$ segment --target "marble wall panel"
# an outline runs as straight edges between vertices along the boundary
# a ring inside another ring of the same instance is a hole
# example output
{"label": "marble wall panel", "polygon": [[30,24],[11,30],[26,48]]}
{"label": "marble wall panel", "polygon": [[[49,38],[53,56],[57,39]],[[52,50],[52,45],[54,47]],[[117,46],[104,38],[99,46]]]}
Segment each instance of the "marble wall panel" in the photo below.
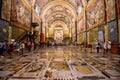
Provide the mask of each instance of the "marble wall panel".
{"label": "marble wall panel", "polygon": [[118,34],[117,23],[115,19],[114,21],[113,21],[109,23],[108,24],[108,39],[113,43],[118,43]]}

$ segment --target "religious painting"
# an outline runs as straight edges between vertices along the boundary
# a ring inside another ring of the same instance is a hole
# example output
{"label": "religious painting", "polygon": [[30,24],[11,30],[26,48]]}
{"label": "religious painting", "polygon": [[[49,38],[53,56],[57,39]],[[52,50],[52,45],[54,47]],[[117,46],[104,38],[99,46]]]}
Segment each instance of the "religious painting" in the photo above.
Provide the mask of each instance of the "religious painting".
{"label": "religious painting", "polygon": [[95,23],[96,24],[95,20],[94,11],[94,6],[93,6],[89,8],[88,7],[87,14],[87,29],[89,29],[93,27],[94,27]]}
{"label": "religious painting", "polygon": [[8,30],[9,26],[9,23],[5,21],[1,20],[0,21],[0,42],[6,40],[8,40],[8,32],[9,28]]}
{"label": "religious painting", "polygon": [[106,8],[107,14],[107,20],[108,22],[116,18],[114,17],[116,16],[115,13],[115,0],[106,0],[106,6],[107,10]]}
{"label": "religious painting", "polygon": [[105,15],[104,8],[105,10],[104,4],[104,0],[96,0],[90,5],[88,5],[87,12],[87,28],[88,30],[95,27],[102,25],[104,23],[105,19],[105,17],[104,19]]}
{"label": "religious painting", "polygon": [[77,34],[79,34],[85,31],[85,14],[83,14],[79,20],[77,26],[77,31],[78,29]]}
{"label": "religious painting", "polygon": [[[29,28],[27,27],[30,27],[31,15],[31,11],[27,8],[25,4],[23,4],[21,0],[12,0],[12,13],[11,18],[12,16],[11,20],[14,26],[17,26],[24,29],[28,30]],[[19,25],[18,26],[18,24],[19,24]]]}
{"label": "religious painting", "polygon": [[104,4],[104,0],[96,0],[96,2],[94,4],[94,9],[95,21],[97,25],[98,26],[102,24],[103,22],[104,24],[105,18],[105,13],[104,8],[105,10]]}
{"label": "religious painting", "polygon": [[109,23],[108,24],[108,34],[109,40],[113,43],[118,43],[118,33],[117,29],[118,31],[117,26],[117,21],[115,20]]}
{"label": "religious painting", "polygon": [[10,17],[11,7],[11,0],[2,0],[2,5],[1,18],[5,20],[10,21]]}
{"label": "religious painting", "polygon": [[24,20],[23,23],[25,26],[30,27],[31,21],[31,13],[26,7],[25,9],[25,13],[24,11],[25,16],[23,20]]}
{"label": "religious painting", "polygon": [[116,2],[117,4],[117,8],[118,16],[120,19],[120,0],[115,0],[118,2]]}

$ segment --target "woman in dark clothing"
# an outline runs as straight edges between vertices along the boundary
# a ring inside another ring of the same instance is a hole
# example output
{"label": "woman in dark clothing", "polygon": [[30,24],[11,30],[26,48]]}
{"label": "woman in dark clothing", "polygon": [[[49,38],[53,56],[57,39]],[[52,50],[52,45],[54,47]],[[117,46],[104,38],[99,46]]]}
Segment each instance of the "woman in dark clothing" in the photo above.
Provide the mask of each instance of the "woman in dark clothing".
{"label": "woman in dark clothing", "polygon": [[100,45],[100,43],[98,41],[96,45],[97,53],[99,53]]}

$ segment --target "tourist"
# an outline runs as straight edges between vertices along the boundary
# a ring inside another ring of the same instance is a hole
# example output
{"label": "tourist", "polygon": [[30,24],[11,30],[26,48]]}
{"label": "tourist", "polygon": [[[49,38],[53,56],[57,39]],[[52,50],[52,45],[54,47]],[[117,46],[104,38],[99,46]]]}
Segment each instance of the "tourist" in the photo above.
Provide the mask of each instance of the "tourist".
{"label": "tourist", "polygon": [[106,55],[107,51],[107,42],[105,41],[103,46],[104,50],[104,55],[102,56]]}
{"label": "tourist", "polygon": [[21,54],[25,53],[24,52],[25,45],[23,41],[20,46],[21,48]]}
{"label": "tourist", "polygon": [[27,43],[28,49],[29,53],[31,50],[32,45],[30,41]]}
{"label": "tourist", "polygon": [[96,44],[97,53],[99,53],[100,45],[99,41],[98,43],[97,41]]}
{"label": "tourist", "polygon": [[111,50],[111,41],[108,41],[107,43],[108,53],[109,53],[113,52]]}

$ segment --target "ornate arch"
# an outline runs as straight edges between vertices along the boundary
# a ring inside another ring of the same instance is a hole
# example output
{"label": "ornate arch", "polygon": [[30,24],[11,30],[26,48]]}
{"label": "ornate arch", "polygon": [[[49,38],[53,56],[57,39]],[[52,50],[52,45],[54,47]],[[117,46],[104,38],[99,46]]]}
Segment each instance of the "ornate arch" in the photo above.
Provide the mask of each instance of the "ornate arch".
{"label": "ornate arch", "polygon": [[62,12],[54,12],[56,13],[52,13],[51,16],[50,14],[46,20],[46,22],[50,22],[49,21],[51,18],[52,17],[56,15],[64,15],[66,17],[68,17],[66,18],[70,21],[67,22],[72,22],[71,18],[69,18],[71,17],[66,14]]}
{"label": "ornate arch", "polygon": [[56,0],[58,1],[52,1],[45,6],[43,8],[41,12],[41,18],[44,22],[44,17],[47,11],[48,10],[53,7],[59,5],[63,6],[64,4],[64,7],[71,11],[71,13],[73,16],[75,20],[77,16],[76,10],[72,5],[65,1],[61,0]]}

